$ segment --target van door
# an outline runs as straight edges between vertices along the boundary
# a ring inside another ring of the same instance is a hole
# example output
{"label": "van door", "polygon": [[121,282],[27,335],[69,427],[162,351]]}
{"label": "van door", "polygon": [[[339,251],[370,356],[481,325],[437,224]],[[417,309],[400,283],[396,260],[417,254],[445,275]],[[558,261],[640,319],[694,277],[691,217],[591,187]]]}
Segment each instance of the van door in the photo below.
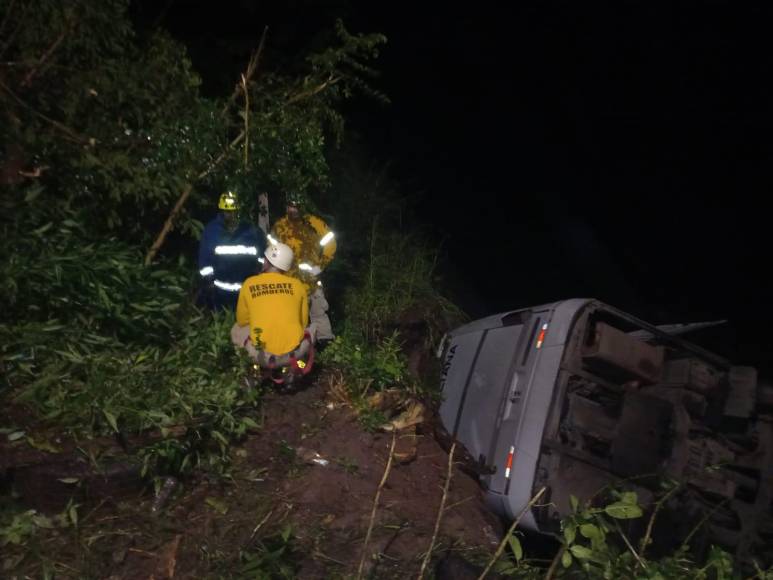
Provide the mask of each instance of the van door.
{"label": "van door", "polygon": [[[496,430],[504,398],[507,392],[514,358],[524,326],[517,317],[518,323],[457,336],[452,342],[446,357],[447,371],[443,391],[444,401],[441,407],[441,419],[448,430],[462,443],[473,458],[483,467],[489,463],[489,455],[497,436]],[[481,479],[486,482],[485,476]]]}
{"label": "van door", "polygon": [[[534,451],[523,449],[521,437],[524,421],[524,414],[528,408],[533,388],[549,388],[551,385],[540,385],[535,380],[535,374],[540,356],[541,346],[552,315],[551,309],[531,313],[530,317],[524,323],[510,369],[505,382],[501,399],[501,405],[492,421],[495,432],[492,436],[488,462],[494,469],[486,481],[489,491],[497,493],[506,493],[509,480],[508,467],[517,470],[531,464],[522,454]],[[520,451],[521,461],[517,462]]]}

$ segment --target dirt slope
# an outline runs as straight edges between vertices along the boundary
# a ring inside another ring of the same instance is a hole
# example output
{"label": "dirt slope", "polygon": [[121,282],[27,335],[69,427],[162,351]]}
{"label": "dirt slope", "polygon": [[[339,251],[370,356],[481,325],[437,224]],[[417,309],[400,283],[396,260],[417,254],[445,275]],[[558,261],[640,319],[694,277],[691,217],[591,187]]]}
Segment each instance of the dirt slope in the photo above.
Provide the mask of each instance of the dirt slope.
{"label": "dirt slope", "polygon": [[[153,494],[147,491],[111,493],[109,485],[79,507],[80,519],[78,529],[51,530],[37,540],[36,549],[28,551],[12,572],[39,573],[43,560],[63,578],[232,578],[267,577],[328,578],[355,577],[360,563],[376,491],[383,476],[393,434],[364,432],[351,409],[329,403],[323,386],[316,385],[294,394],[267,393],[262,412],[261,427],[233,450],[234,462],[231,481],[201,479],[182,483],[159,512],[152,512]],[[423,557],[430,544],[447,471],[448,456],[432,435],[417,431],[398,434],[394,462],[381,496],[365,558],[364,571],[372,578],[417,578]],[[485,508],[478,484],[455,467],[434,554],[453,553],[471,557],[494,552],[501,525]],[[269,576],[256,576],[256,568],[268,572]]]}

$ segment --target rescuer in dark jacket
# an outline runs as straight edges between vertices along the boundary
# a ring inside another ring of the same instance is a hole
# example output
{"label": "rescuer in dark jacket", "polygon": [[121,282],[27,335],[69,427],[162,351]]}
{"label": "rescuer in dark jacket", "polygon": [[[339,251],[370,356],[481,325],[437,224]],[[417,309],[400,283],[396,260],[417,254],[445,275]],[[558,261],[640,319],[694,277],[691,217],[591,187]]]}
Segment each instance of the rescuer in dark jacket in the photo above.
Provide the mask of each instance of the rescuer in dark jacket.
{"label": "rescuer in dark jacket", "polygon": [[208,297],[207,305],[213,308],[226,308],[234,311],[242,283],[246,278],[258,273],[266,245],[265,234],[261,229],[240,220],[238,214],[239,206],[236,194],[228,190],[220,196],[218,207],[220,211],[216,217],[205,226],[200,243],[198,264],[201,277]]}

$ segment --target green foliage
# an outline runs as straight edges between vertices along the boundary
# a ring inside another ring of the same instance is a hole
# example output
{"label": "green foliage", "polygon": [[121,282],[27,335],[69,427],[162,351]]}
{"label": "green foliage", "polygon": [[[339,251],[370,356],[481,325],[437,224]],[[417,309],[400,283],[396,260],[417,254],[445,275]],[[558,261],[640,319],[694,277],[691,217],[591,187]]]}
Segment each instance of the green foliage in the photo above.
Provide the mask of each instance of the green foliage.
{"label": "green foliage", "polygon": [[[9,368],[9,379],[15,386],[13,400],[31,407],[46,421],[53,421],[74,434],[137,433],[153,429],[161,431],[162,439],[140,450],[146,471],[184,472],[198,466],[218,468],[226,461],[229,441],[242,435],[255,424],[246,414],[256,405],[257,392],[243,389],[240,381],[246,365],[240,363],[227,336],[232,321],[227,317],[215,316],[209,321],[202,314],[187,319],[175,344],[130,349],[109,339],[98,345],[81,342],[75,332],[46,332],[47,325],[25,325],[22,335],[16,327],[5,335],[4,358]],[[59,345],[64,338],[66,346]]]}
{"label": "green foliage", "polygon": [[[84,222],[75,211],[63,211],[56,215],[49,211],[35,209],[20,213],[14,222],[0,224],[3,233],[0,248],[8,258],[0,266],[0,286],[6,306],[0,317],[3,322],[10,323],[22,317],[35,333],[35,323],[46,323],[46,332],[64,331],[75,334],[86,343],[102,344],[106,337],[96,338],[95,334],[110,335],[122,341],[158,342],[174,327],[183,307],[189,282],[183,260],[166,268],[148,269],[142,267],[142,254],[138,249],[115,238],[93,238]],[[34,204],[42,191],[41,186],[34,186],[23,192],[28,204]],[[5,211],[13,211],[12,204],[2,201],[0,207]],[[70,328],[57,328],[57,319]]]}
{"label": "green foliage", "polygon": [[395,333],[377,344],[368,343],[351,333],[338,336],[319,356],[319,361],[323,364],[333,366],[341,370],[350,382],[359,386],[376,390],[381,390],[387,387],[403,385],[406,380],[406,366],[404,357],[401,352],[397,334]]}
{"label": "green foliage", "polygon": [[241,552],[241,559],[242,565],[236,578],[265,580],[278,579],[290,579],[295,578],[298,570],[297,560],[294,551],[294,536],[291,526],[288,524],[278,533],[263,539],[254,550]]}
{"label": "green foliage", "polygon": [[372,72],[366,64],[385,39],[379,35],[350,35],[339,22],[335,43],[308,58],[293,74],[265,69],[248,83],[249,109],[241,92],[230,98],[204,98],[184,47],[162,31],[136,36],[127,13],[129,0],[55,2],[50,0],[0,4],[0,88],[2,149],[16,152],[20,167],[0,166],[9,175],[0,200],[0,249],[6,258],[0,266],[0,362],[3,371],[0,392],[7,403],[27,406],[41,419],[78,436],[159,431],[163,438],[138,450],[146,471],[183,472],[196,466],[223,467],[229,441],[256,425],[248,415],[259,394],[241,388],[244,368],[227,337],[232,318],[203,315],[189,304],[193,269],[183,254],[151,269],[142,266],[144,254],[181,192],[191,184],[198,186],[177,219],[177,232],[196,237],[202,226],[195,216],[213,211],[215,195],[228,185],[245,192],[325,188],[329,169],[324,154],[327,135],[340,139],[343,120],[336,107],[345,99],[362,90],[376,96],[363,79]]}
{"label": "green foliage", "polygon": [[[687,578],[697,580],[726,580],[739,577],[731,555],[718,547],[712,545],[703,563],[696,562],[687,544],[680,545],[670,554],[657,559],[648,559],[642,550],[637,551],[621,526],[620,521],[642,518],[643,512],[635,492],[612,490],[611,501],[601,507],[594,507],[589,503],[581,504],[575,497],[571,497],[572,513],[561,521],[560,548],[551,566],[553,578],[585,578],[591,580],[646,579],[659,580]],[[542,578],[545,570],[524,560],[521,546],[517,537],[511,536],[509,540],[510,550],[496,565],[495,570],[504,575],[519,578]],[[764,580],[773,576],[773,571],[758,570],[754,577]],[[671,494],[667,489],[666,496]]]}
{"label": "green foliage", "polygon": [[67,511],[52,518],[44,515],[33,509],[14,514],[10,517],[10,521],[1,522],[5,525],[0,526],[0,546],[5,546],[9,544],[19,545],[25,543],[41,529],[52,529],[56,527],[67,527],[71,523]]}
{"label": "green foliage", "polygon": [[[547,578],[563,578],[597,580],[675,580],[679,579],[706,580],[725,580],[745,578],[773,579],[773,568],[765,570],[755,565],[754,574],[742,573],[730,554],[717,546],[711,546],[703,558],[698,561],[687,543],[675,547],[671,553],[655,558],[648,558],[644,547],[636,548],[621,523],[642,518],[644,512],[635,492],[612,489],[601,503],[589,501],[583,504],[574,496],[570,497],[572,513],[561,520],[558,550],[552,560],[532,560],[525,554],[517,531],[507,538],[507,549],[493,566],[492,570],[506,577],[533,580]],[[664,482],[663,493],[654,503],[652,507],[660,506],[680,487],[672,482]],[[651,529],[657,515],[655,508],[647,521],[647,529]],[[490,561],[490,556],[476,562],[481,566]],[[642,540],[642,545],[649,539],[646,535]]]}
{"label": "green foliage", "polygon": [[0,100],[6,113],[0,131],[4,146],[20,150],[26,171],[36,167],[46,188],[40,200],[85,212],[90,229],[147,245],[186,185],[204,179],[178,218],[178,231],[195,235],[200,227],[194,217],[204,211],[211,215],[216,194],[228,186],[247,194],[259,191],[303,191],[327,188],[329,167],[324,155],[327,134],[340,141],[344,120],[337,106],[358,93],[385,99],[365,81],[374,74],[367,62],[376,57],[385,37],[376,34],[352,35],[338,21],[334,43],[307,57],[303,66],[292,74],[268,69],[261,63],[260,77],[248,79],[249,109],[244,106],[244,94],[238,93],[233,98],[205,99],[198,92],[200,82],[183,47],[161,30],[138,38],[127,15],[128,0],[114,0],[97,3],[75,0],[65,7],[51,0],[4,3],[0,8],[0,24],[11,33],[0,44]]}
{"label": "green foliage", "polygon": [[405,357],[401,350],[397,332],[377,343],[366,342],[360,335],[349,333],[338,336],[319,356],[320,363],[340,373],[339,387],[345,390],[345,397],[357,411],[360,423],[367,431],[375,431],[387,422],[386,416],[368,403],[368,396],[375,391],[381,391],[387,388],[412,388],[414,383],[408,376]]}
{"label": "green foliage", "polygon": [[[42,206],[30,206],[36,209],[20,214],[14,222],[4,223],[0,249],[9,258],[0,265],[0,288],[7,302],[0,319],[0,353],[8,399],[33,409],[41,419],[79,435],[140,432],[153,429],[160,430],[163,438],[140,452],[146,467],[161,471],[186,471],[198,465],[218,467],[226,460],[228,440],[243,435],[251,421],[245,414],[256,404],[256,393],[240,387],[245,366],[237,357],[228,337],[233,316],[202,314],[186,305],[190,274],[183,260],[165,267],[145,268],[140,250],[115,238],[87,242],[90,231],[75,212],[67,212],[57,220]],[[39,186],[26,191],[25,197],[32,202],[40,192]],[[171,427],[187,426],[174,437],[167,437]]]}

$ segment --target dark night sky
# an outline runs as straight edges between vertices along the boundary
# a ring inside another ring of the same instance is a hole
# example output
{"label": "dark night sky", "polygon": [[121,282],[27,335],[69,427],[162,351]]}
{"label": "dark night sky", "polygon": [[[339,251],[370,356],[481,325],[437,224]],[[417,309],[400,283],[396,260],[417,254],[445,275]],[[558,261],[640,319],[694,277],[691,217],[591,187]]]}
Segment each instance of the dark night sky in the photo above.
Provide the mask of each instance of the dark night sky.
{"label": "dark night sky", "polygon": [[[300,49],[340,14],[353,32],[383,32],[389,39],[377,66],[383,72],[379,84],[394,102],[386,109],[364,101],[350,106],[351,126],[360,132],[376,157],[393,160],[396,177],[424,192],[419,215],[446,239],[444,247],[469,311],[477,316],[573,296],[594,296],[657,323],[729,318],[726,328],[702,335],[703,342],[740,361],[760,365],[770,352],[769,232],[771,228],[767,199],[772,189],[773,119],[773,6],[763,3],[594,2],[468,3],[453,9],[447,3],[351,2],[340,0],[261,2],[192,2],[173,1],[161,22],[189,46],[195,65],[212,87],[218,78],[233,78],[267,22],[276,52]],[[134,8],[147,20],[156,9],[140,1]]]}

